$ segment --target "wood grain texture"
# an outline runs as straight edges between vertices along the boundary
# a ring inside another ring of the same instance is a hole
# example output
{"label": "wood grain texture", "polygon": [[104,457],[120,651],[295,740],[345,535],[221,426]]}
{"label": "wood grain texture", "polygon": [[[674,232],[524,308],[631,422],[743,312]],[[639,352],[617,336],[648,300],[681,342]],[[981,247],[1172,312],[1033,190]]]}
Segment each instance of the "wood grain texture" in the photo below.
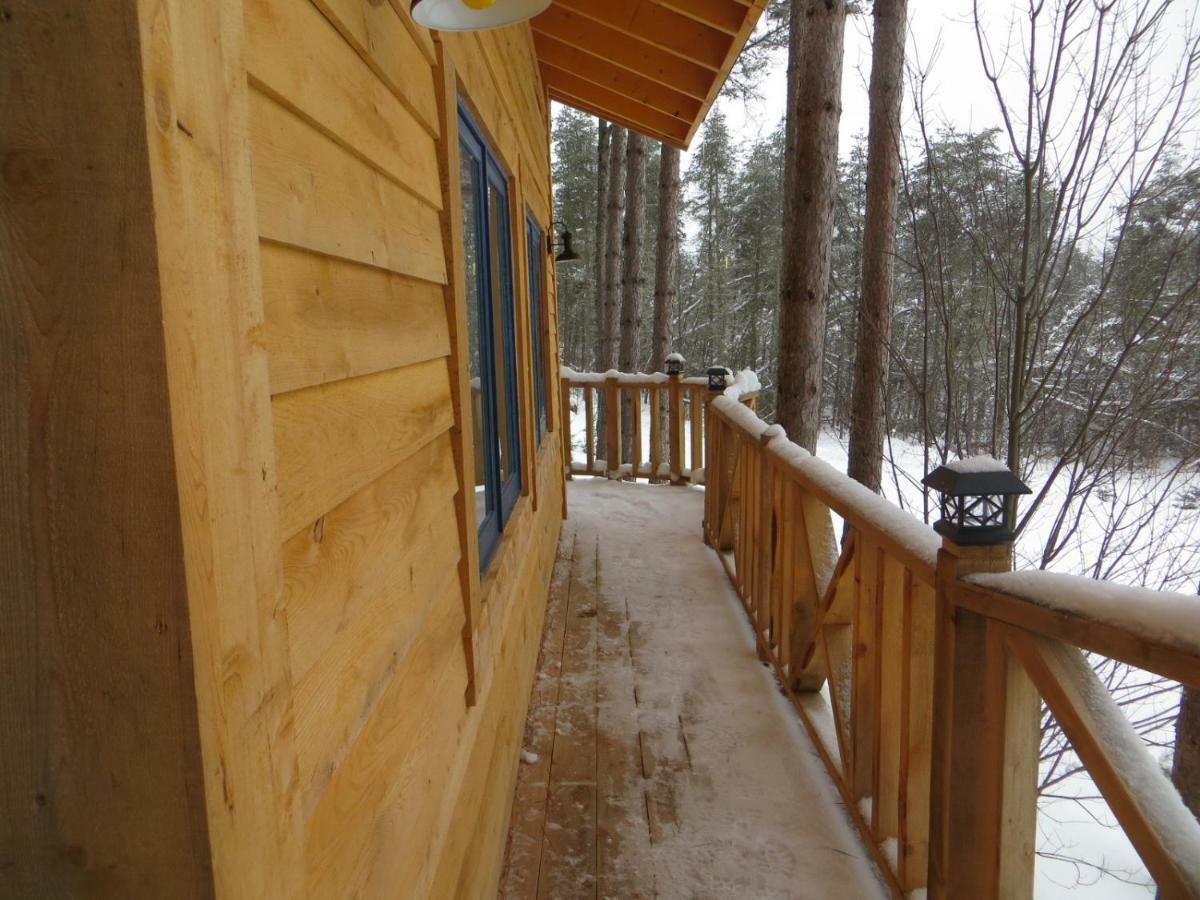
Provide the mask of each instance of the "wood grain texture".
{"label": "wood grain texture", "polygon": [[143,64],[147,77],[151,161],[164,302],[163,311],[194,654],[215,885],[217,896],[291,897],[299,893],[304,847],[295,789],[296,756],[286,622],[278,612],[281,576],[267,359],[261,340],[263,315],[250,152],[246,129],[248,101],[243,59],[242,9],[239,0],[200,4],[176,1],[143,5]]}
{"label": "wood grain texture", "polygon": [[277,396],[271,402],[279,457],[278,470],[281,534],[290,538],[450,427],[452,418],[446,362],[439,359],[411,366]]}
{"label": "wood grain texture", "polygon": [[[186,141],[175,125],[169,60],[143,83],[141,22],[135,3],[5,2],[0,28],[0,509],[0,831],[0,895],[26,898],[150,896],[210,897],[213,891],[192,658],[192,647],[163,320],[166,303],[159,250],[149,168],[162,162],[158,148],[147,147],[147,95],[162,97],[161,133],[151,118],[155,142]],[[224,136],[204,128],[204,138],[221,147]],[[201,273],[212,255],[194,261]]]}
{"label": "wood grain texture", "polygon": [[[417,119],[313,4],[307,0],[246,0],[247,46],[247,70],[255,85],[307,120],[313,126],[431,206],[440,207],[441,199],[434,142],[426,121]],[[425,105],[432,104],[431,75],[424,76]],[[415,97],[420,95],[422,86],[419,81],[412,85]],[[420,60],[416,60],[421,70],[429,68]]]}
{"label": "wood grain texture", "polygon": [[273,395],[325,383],[414,364],[447,355],[450,346],[441,288],[435,284],[273,243],[264,243],[260,250],[266,323],[264,334],[269,360]]}
{"label": "wood grain texture", "polygon": [[408,107],[435,139],[439,133],[431,59],[405,21],[410,16],[395,6],[358,0],[314,0],[317,6],[372,70]]}
{"label": "wood grain texture", "polygon": [[436,208],[421,201],[265,95],[251,91],[250,119],[259,228],[264,238],[382,268],[440,284],[445,282],[446,272]]}

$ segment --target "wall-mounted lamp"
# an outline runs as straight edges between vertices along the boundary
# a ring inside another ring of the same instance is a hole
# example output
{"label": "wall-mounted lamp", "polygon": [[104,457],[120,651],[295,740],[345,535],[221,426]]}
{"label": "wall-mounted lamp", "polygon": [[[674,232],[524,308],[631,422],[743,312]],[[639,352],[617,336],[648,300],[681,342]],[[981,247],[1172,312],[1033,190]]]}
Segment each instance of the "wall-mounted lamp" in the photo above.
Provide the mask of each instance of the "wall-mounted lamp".
{"label": "wall-mounted lamp", "polygon": [[550,4],[551,0],[412,0],[411,15],[416,23],[427,28],[445,31],[472,31],[502,27],[529,19],[543,12]]}
{"label": "wall-mounted lamp", "polygon": [[570,230],[564,230],[561,237],[562,248],[555,258],[557,264],[578,262],[582,257],[572,248],[572,236]]}

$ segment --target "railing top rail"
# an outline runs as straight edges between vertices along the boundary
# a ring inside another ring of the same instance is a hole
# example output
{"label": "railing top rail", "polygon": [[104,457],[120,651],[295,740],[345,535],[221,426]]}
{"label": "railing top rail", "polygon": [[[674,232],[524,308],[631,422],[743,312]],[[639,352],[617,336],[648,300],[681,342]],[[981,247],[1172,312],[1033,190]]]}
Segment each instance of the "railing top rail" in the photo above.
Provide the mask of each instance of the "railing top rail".
{"label": "railing top rail", "polygon": [[718,416],[752,440],[768,439],[767,450],[778,462],[783,473],[797,482],[854,527],[884,545],[919,577],[932,582],[941,540],[931,527],[790,441],[779,425],[769,425],[744,405],[723,398],[713,402],[713,410]]}
{"label": "railing top rail", "polygon": [[1135,587],[1082,577],[1037,570],[970,575],[956,597],[961,604],[986,615],[1183,683],[1200,688],[1200,597]]}

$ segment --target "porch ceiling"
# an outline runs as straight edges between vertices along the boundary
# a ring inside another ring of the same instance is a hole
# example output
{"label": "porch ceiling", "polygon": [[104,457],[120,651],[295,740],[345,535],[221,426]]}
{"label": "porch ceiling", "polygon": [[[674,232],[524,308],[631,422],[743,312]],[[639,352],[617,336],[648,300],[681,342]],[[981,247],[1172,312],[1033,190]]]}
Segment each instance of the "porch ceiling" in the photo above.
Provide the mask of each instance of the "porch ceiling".
{"label": "porch ceiling", "polygon": [[558,0],[531,22],[544,84],[554,99],[681,148],[687,146],[710,107],[759,18],[767,0]]}

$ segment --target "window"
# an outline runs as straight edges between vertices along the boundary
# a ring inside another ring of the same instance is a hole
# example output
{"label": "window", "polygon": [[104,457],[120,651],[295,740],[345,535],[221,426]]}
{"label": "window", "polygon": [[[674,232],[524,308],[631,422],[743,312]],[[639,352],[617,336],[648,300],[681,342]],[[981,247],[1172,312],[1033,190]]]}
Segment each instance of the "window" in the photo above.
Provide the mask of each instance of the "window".
{"label": "window", "polygon": [[468,324],[467,335],[471,412],[475,450],[475,505],[479,539],[481,568],[486,568],[521,490],[511,239],[506,175],[464,110],[460,107],[459,118],[465,282]]}
{"label": "window", "polygon": [[543,288],[543,260],[545,251],[543,233],[529,213],[526,218],[530,310],[531,349],[535,403],[535,436],[539,448],[547,428],[547,392],[545,362],[542,347],[545,331]]}

